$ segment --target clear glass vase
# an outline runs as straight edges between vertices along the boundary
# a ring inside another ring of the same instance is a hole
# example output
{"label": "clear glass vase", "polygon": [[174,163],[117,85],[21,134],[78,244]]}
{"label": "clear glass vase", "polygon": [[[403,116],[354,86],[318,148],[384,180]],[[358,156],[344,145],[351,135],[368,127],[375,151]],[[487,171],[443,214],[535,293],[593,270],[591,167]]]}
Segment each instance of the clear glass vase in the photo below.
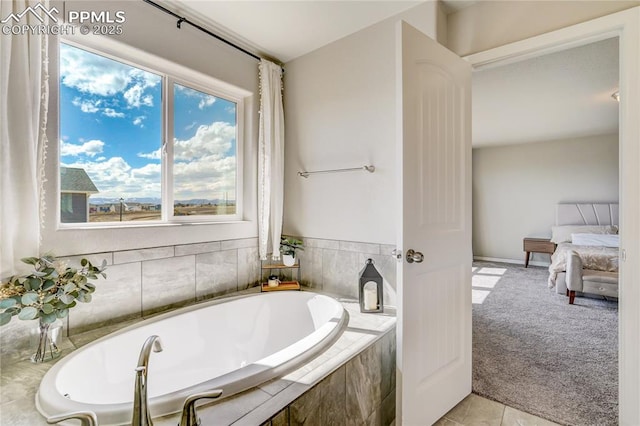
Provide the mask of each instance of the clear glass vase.
{"label": "clear glass vase", "polygon": [[46,362],[58,358],[61,352],[60,347],[60,342],[62,335],[63,326],[62,322],[58,319],[52,323],[44,323],[41,318],[38,323],[38,326],[31,331],[31,347],[33,351],[33,354],[30,358],[32,362],[37,363]]}

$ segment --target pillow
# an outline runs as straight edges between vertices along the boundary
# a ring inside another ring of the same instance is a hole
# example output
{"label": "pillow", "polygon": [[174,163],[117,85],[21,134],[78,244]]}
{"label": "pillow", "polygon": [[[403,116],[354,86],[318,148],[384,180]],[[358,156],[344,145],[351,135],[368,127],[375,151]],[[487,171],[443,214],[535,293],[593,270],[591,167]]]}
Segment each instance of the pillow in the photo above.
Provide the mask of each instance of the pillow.
{"label": "pillow", "polygon": [[552,235],[551,242],[558,244],[564,242],[571,242],[571,234],[576,233],[603,234],[617,234],[617,226],[609,225],[565,225],[563,226],[552,226]]}
{"label": "pillow", "polygon": [[619,247],[619,235],[615,234],[600,234],[578,233],[571,233],[572,244],[587,246]]}

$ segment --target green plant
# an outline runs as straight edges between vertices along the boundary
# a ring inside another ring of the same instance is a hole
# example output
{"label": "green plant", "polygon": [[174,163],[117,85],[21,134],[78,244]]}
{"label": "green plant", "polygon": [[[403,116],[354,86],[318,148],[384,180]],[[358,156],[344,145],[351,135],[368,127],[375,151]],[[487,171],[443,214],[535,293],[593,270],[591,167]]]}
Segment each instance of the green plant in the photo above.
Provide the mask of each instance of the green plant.
{"label": "green plant", "polygon": [[280,249],[280,253],[283,255],[290,255],[295,258],[296,250],[304,250],[303,242],[301,240],[291,237],[287,237],[281,236]]}
{"label": "green plant", "polygon": [[52,323],[58,318],[65,318],[68,314],[68,310],[76,306],[77,302],[90,302],[96,286],[87,280],[107,277],[104,272],[106,261],[99,268],[93,265],[86,258],[81,260],[81,269],[71,268],[50,254],[39,257],[32,257],[21,259],[24,263],[33,265],[33,272],[23,276],[13,276],[5,283],[0,286],[0,326],[8,324],[14,315],[23,320],[30,320],[39,318],[41,323],[48,324]]}

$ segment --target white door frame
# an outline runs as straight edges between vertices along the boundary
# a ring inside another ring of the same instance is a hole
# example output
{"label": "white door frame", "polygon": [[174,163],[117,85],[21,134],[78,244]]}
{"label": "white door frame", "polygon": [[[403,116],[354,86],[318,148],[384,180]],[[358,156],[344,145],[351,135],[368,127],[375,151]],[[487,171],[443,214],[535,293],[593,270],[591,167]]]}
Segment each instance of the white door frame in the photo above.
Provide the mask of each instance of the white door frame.
{"label": "white door frame", "polygon": [[640,61],[640,6],[627,10],[531,38],[492,49],[465,57],[476,70],[498,66],[587,44],[615,36],[619,36],[620,70],[619,158],[619,178],[621,252],[619,294],[619,421],[621,425],[640,425],[640,334],[640,248],[640,159]]}

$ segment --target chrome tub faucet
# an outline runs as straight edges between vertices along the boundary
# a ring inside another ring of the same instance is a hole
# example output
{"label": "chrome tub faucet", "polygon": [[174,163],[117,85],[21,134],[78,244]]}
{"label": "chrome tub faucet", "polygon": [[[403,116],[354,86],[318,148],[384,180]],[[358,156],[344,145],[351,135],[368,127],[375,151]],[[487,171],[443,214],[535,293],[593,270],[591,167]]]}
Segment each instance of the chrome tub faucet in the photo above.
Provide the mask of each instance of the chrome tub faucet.
{"label": "chrome tub faucet", "polygon": [[163,350],[160,338],[156,335],[151,335],[144,343],[140,352],[138,364],[135,370],[136,374],[134,393],[134,400],[132,421],[131,426],[153,426],[149,410],[148,401],[147,377],[149,360],[152,348],[154,352],[160,352]]}
{"label": "chrome tub faucet", "polygon": [[50,424],[57,424],[57,423],[65,420],[76,419],[80,420],[80,426],[98,426],[98,421],[95,413],[87,411],[77,411],[54,416],[47,418],[47,423]]}
{"label": "chrome tub faucet", "polygon": [[213,390],[195,394],[190,396],[185,400],[181,417],[180,422],[178,426],[199,426],[200,422],[197,416],[196,411],[195,404],[198,400],[203,399],[215,399],[221,396],[223,390]]}

